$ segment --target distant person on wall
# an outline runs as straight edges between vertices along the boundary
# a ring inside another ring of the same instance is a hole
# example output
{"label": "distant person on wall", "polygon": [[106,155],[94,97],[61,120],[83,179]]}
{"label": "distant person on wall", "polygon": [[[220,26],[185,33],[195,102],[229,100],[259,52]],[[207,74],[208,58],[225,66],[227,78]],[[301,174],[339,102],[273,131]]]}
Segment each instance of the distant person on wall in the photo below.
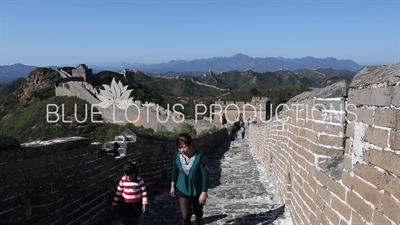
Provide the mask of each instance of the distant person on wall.
{"label": "distant person on wall", "polygon": [[207,193],[209,185],[209,174],[207,164],[207,159],[203,152],[198,150],[195,150],[193,145],[191,136],[187,134],[180,134],[177,139],[177,147],[179,151],[174,156],[171,180],[171,186],[170,193],[172,197],[179,196],[180,209],[182,214],[182,225],[191,225],[192,208],[196,217],[195,225],[203,225],[203,207],[208,197]]}
{"label": "distant person on wall", "polygon": [[120,153],[118,151],[120,147],[119,143],[118,142],[114,142],[113,147],[114,148],[106,153],[109,153],[114,154],[116,156],[120,156]]}
{"label": "distant person on wall", "polygon": [[138,168],[134,162],[126,162],[123,167],[124,176],[120,179],[115,196],[112,203],[111,210],[114,211],[117,204],[121,202],[119,213],[121,217],[122,223],[125,225],[139,225],[138,220],[144,212],[145,213],[148,209],[148,203],[147,192],[146,187],[144,181],[138,174]]}
{"label": "distant person on wall", "polygon": [[222,124],[223,126],[228,123],[227,122],[227,121],[225,113],[224,113],[222,117]]}
{"label": "distant person on wall", "polygon": [[237,132],[236,127],[234,124],[231,129],[231,140],[234,141],[237,137]]}
{"label": "distant person on wall", "polygon": [[245,128],[243,124],[240,129],[242,135],[242,139],[244,139],[245,135]]}

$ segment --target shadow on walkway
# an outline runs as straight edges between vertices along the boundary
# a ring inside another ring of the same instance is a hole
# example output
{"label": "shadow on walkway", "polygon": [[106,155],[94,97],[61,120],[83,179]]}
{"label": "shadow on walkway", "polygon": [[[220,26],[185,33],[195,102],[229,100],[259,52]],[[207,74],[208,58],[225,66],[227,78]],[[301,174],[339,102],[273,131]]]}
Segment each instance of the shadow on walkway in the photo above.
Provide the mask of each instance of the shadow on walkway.
{"label": "shadow on walkway", "polygon": [[[179,203],[179,199],[171,197],[169,193],[170,189],[170,181],[167,181],[166,183],[151,187],[148,187],[148,196],[150,205],[147,213],[143,215],[139,222],[140,225],[176,225],[181,224],[181,215]],[[221,173],[221,161],[223,160],[225,153],[229,151],[231,144],[230,140],[226,138],[217,149],[214,149],[207,154],[210,177],[209,189],[214,188],[220,185]],[[117,224],[118,216],[116,213],[111,213],[98,224],[111,224],[113,225]],[[215,224],[215,222],[228,216],[224,214],[219,215],[207,216],[203,218],[205,224]]]}
{"label": "shadow on walkway", "polygon": [[203,220],[204,224],[213,224],[214,221],[217,221],[226,217],[228,216],[225,214],[221,214],[219,215],[215,215],[207,217],[204,217]]}
{"label": "shadow on walkway", "polygon": [[226,222],[225,224],[237,225],[246,224],[255,224],[262,223],[262,225],[266,225],[271,223],[273,222],[281,215],[285,212],[285,205],[284,205],[282,206],[281,206],[276,209],[270,210],[266,212],[262,212],[257,214],[249,214],[245,216],[227,221]]}
{"label": "shadow on walkway", "polygon": [[231,141],[227,138],[219,147],[219,148],[213,151],[207,155],[208,160],[209,172],[209,189],[214,188],[220,185],[221,173],[222,170],[220,164],[221,166],[221,160],[223,159],[226,152],[229,151],[231,145]]}

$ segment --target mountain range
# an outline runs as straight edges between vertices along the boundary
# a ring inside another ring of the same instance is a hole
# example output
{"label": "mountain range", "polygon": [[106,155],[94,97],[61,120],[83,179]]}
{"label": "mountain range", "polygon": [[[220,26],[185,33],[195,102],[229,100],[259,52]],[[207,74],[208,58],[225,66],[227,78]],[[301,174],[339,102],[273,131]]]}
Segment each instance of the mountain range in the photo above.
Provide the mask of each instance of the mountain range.
{"label": "mountain range", "polygon": [[[116,62],[114,63],[96,63],[90,64],[83,62],[92,68],[94,73],[105,70],[112,71],[120,71],[125,68],[134,69],[138,69],[149,74],[166,76],[185,75],[198,75],[203,74],[208,71],[212,71],[215,73],[220,73],[233,70],[251,70],[255,72],[264,72],[280,70],[296,70],[306,68],[331,68],[337,70],[342,70],[357,71],[364,67],[351,60],[340,60],[331,57],[327,58],[315,58],[310,56],[302,58],[288,59],[280,57],[275,57],[255,58],[242,54],[237,54],[231,57],[217,57],[205,59],[198,59],[189,61],[185,60],[173,60],[165,63],[144,65],[139,63]],[[27,77],[31,71],[38,67],[34,66],[29,66],[19,63],[12,65],[0,66],[0,83],[6,83],[21,77]],[[63,66],[50,66],[53,68],[61,67]],[[73,67],[78,65],[69,65]]]}
{"label": "mountain range", "polygon": [[203,72],[211,70],[215,73],[219,73],[234,70],[251,70],[255,72],[269,72],[281,69],[286,70],[295,70],[305,68],[330,68],[338,70],[344,70],[357,71],[364,67],[351,60],[340,60],[331,57],[322,59],[320,58],[309,57],[294,59],[289,59],[278,57],[253,58],[243,54],[237,54],[231,57],[217,57],[206,59],[198,59],[189,61],[183,60],[175,61],[175,60],[165,63],[146,65],[142,65],[136,66],[137,69],[142,70],[148,73],[165,73],[166,71],[181,72]]}

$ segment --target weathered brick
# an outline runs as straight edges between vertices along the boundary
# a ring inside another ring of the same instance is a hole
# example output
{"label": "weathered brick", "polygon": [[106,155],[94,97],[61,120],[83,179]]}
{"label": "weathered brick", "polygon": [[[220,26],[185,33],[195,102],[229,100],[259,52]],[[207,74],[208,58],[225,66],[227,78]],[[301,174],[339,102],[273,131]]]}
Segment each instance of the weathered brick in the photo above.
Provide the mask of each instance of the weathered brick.
{"label": "weathered brick", "polygon": [[[321,224],[325,225],[326,224],[330,224],[328,220],[326,215],[325,214],[322,210],[317,210],[317,211],[316,215],[318,220],[320,223]],[[305,224],[307,224],[306,222]]]}
{"label": "weathered brick", "polygon": [[60,170],[62,167],[62,166],[61,162],[57,162],[53,163],[44,165],[41,167],[37,169],[37,172],[39,177],[42,176],[47,175]]}
{"label": "weathered brick", "polygon": [[315,202],[318,207],[322,210],[325,206],[326,205],[330,205],[331,197],[332,196],[330,192],[324,187],[320,185],[317,185],[316,195]]}
{"label": "weathered brick", "polygon": [[301,197],[302,201],[304,201],[305,205],[307,205],[311,211],[312,212],[314,212],[316,210],[316,206],[312,199],[308,196],[307,196],[306,192],[302,189],[299,189],[299,193]]}
{"label": "weathered brick", "polygon": [[379,126],[386,127],[394,128],[396,127],[396,123],[398,116],[399,113],[395,110],[390,108],[386,109],[381,108],[377,108],[376,110],[375,108],[374,119],[374,124]]}
{"label": "weathered brick", "polygon": [[310,140],[312,142],[316,142],[317,140],[317,133],[313,131],[307,130],[306,131],[306,138]]}
{"label": "weathered brick", "polygon": [[37,174],[37,169],[31,169],[33,170],[29,170],[22,173],[19,173],[9,174],[5,176],[6,185],[17,184],[33,179],[37,177],[38,173]]}
{"label": "weathered brick", "polygon": [[331,205],[332,209],[336,211],[341,215],[348,220],[350,219],[351,214],[351,210],[350,206],[346,203],[342,201],[338,198],[336,196],[332,196]]}
{"label": "weathered brick", "polygon": [[62,161],[61,164],[62,162],[62,167],[65,168],[74,167],[79,165],[82,159],[82,156],[77,156],[79,157],[70,158]]}
{"label": "weathered brick", "polygon": [[47,157],[45,156],[40,156],[33,158],[24,160],[19,163],[18,168],[19,166],[19,171],[22,172],[28,170],[37,168],[47,164]]}
{"label": "weathered brick", "polygon": [[380,211],[376,210],[375,209],[374,214],[373,220],[374,224],[394,224],[394,222],[390,220],[384,215]]}
{"label": "weathered brick", "polygon": [[364,181],[359,178],[358,176],[354,176],[353,179],[353,185],[354,191],[358,192],[364,199],[372,203],[375,207],[380,208],[382,201],[383,193],[377,190],[376,187],[374,187],[368,184]]}
{"label": "weathered brick", "polygon": [[91,162],[97,159],[97,155],[93,153],[92,153],[90,154],[89,154],[82,156],[82,160],[81,161],[82,163],[86,163]]}
{"label": "weathered brick", "polygon": [[353,143],[352,139],[348,138],[346,138],[345,145],[344,150],[345,148],[345,153],[347,154],[351,154],[352,152]]}
{"label": "weathered brick", "polygon": [[353,210],[352,211],[352,223],[350,224],[355,225],[362,225],[367,224],[363,218],[362,218],[360,214],[359,214]]}
{"label": "weathered brick", "polygon": [[68,157],[71,157],[69,158],[77,156],[86,155],[88,152],[88,148],[86,147],[80,147],[82,148],[73,149],[68,151]]}
{"label": "weathered brick", "polygon": [[339,111],[343,111],[345,108],[344,104],[344,100],[337,100],[333,101],[324,99],[323,100],[317,99],[315,101],[315,105],[319,104],[314,108],[321,108],[326,110]]}
{"label": "weathered brick", "polygon": [[369,150],[369,151],[364,152],[364,160],[368,163],[370,163],[387,170],[399,176],[400,176],[400,162],[400,155],[395,154],[390,152],[384,151]]}
{"label": "weathered brick", "polygon": [[107,214],[107,211],[104,210],[104,206],[98,206],[101,208],[96,210],[97,214],[92,217],[88,222],[88,224],[98,224],[101,220],[102,219],[104,218],[104,214]]}
{"label": "weathered brick", "polygon": [[356,112],[357,107],[355,105],[351,104],[347,104],[346,107],[346,122],[349,123],[353,123],[358,120]]}
{"label": "weathered brick", "polygon": [[2,164],[0,164],[0,175],[12,173],[16,173],[19,172],[19,168],[20,164],[22,164],[21,162],[17,162],[13,161],[15,162],[9,162]]}
{"label": "weathered brick", "polygon": [[398,177],[393,176],[389,174],[386,174],[385,176],[384,183],[384,187],[385,191],[389,192],[390,193],[397,198],[400,199],[400,178]]}
{"label": "weathered brick", "polygon": [[319,136],[318,134],[317,142],[321,144],[328,145],[328,146],[343,147],[344,145],[344,141],[346,140],[342,137],[339,137],[331,136],[320,134]]}
{"label": "weathered brick", "polygon": [[48,155],[54,153],[54,146],[52,145],[43,145],[45,146],[30,147],[26,147],[25,149],[26,153],[26,157],[29,158],[34,158],[39,156]]}
{"label": "weathered brick", "polygon": [[315,216],[312,212],[310,215],[310,218],[309,223],[312,224],[319,224],[319,222],[316,216],[316,214]]}
{"label": "weathered brick", "polygon": [[68,152],[64,151],[58,151],[52,154],[48,155],[47,156],[47,161],[48,163],[52,163],[58,161],[62,161],[68,158]]}
{"label": "weathered brick", "polygon": [[399,224],[400,222],[400,204],[399,202],[395,200],[387,194],[384,194],[383,199],[384,204],[383,205],[382,210],[383,208],[383,213],[387,216],[397,224]]}
{"label": "weathered brick", "polygon": [[313,125],[313,130],[317,132],[322,133],[338,136],[342,136],[344,135],[345,127],[343,124],[335,125],[328,123],[322,123],[314,122]]}
{"label": "weathered brick", "polygon": [[88,146],[87,149],[89,154],[94,152],[101,151],[102,147],[101,144],[92,144]]}
{"label": "weathered brick", "polygon": [[385,174],[374,168],[366,164],[356,164],[353,170],[355,172],[354,173],[363,179],[371,183],[377,187],[378,189],[382,189],[384,185],[384,182]]}
{"label": "weathered brick", "polygon": [[358,213],[367,221],[371,221],[372,217],[373,210],[363,199],[358,196],[353,192],[352,191],[348,191],[347,193],[347,197],[346,202]]}
{"label": "weathered brick", "polygon": [[342,174],[342,181],[344,185],[350,189],[353,189],[353,176],[349,173],[345,171],[343,171]]}
{"label": "weathered brick", "polygon": [[373,114],[373,110],[362,108],[356,108],[351,110],[352,113],[348,113],[347,115],[347,119],[352,122],[362,122],[369,125],[373,125],[373,118],[374,120]]}
{"label": "weathered brick", "polygon": [[303,129],[304,123],[304,119],[298,118],[300,119],[295,119],[294,122],[295,122],[294,125],[299,128],[302,129]]}
{"label": "weathered brick", "polygon": [[299,155],[297,163],[300,167],[305,168],[305,161],[304,157],[300,156]]}
{"label": "weathered brick", "polygon": [[315,175],[316,180],[320,183],[325,187],[328,187],[329,185],[330,177],[329,179],[328,175],[320,171],[316,171],[316,177]]}
{"label": "weathered brick", "polygon": [[315,174],[312,174],[310,173],[306,180],[311,188],[314,190],[314,194],[316,193],[317,183],[315,179]]}
{"label": "weathered brick", "polygon": [[329,184],[328,190],[330,191],[334,194],[340,198],[344,201],[345,199],[346,191],[344,187],[339,183],[338,183],[334,180],[330,179]]}
{"label": "weathered brick", "polygon": [[310,120],[304,121],[304,125],[303,123],[304,128],[311,130],[313,130],[313,124],[314,122]]}
{"label": "weathered brick", "polygon": [[294,204],[293,210],[294,209],[292,212],[291,216],[295,219],[293,220],[298,222],[298,224],[302,224],[301,221],[300,215],[298,215],[302,213],[300,207],[298,205]]}
{"label": "weathered brick", "polygon": [[362,105],[371,106],[389,106],[391,105],[391,101],[392,87],[385,87],[383,88],[366,89],[358,90],[349,90],[348,95],[349,95],[348,99],[348,103],[350,104],[354,104],[358,106]]}
{"label": "weathered brick", "polygon": [[388,136],[389,132],[386,130],[381,129],[370,126],[369,126],[367,130],[366,139],[366,141],[371,143],[377,146],[382,148],[386,148],[388,145]]}
{"label": "weathered brick", "polygon": [[330,123],[334,123],[338,125],[342,124],[346,121],[346,117],[344,113],[345,112],[335,112],[325,111],[313,110],[311,115],[312,119],[320,123],[323,122]]}
{"label": "weathered brick", "polygon": [[324,212],[328,219],[328,220],[332,222],[332,224],[339,224],[340,218],[337,214],[332,208],[333,207],[325,207]]}
{"label": "weathered brick", "polygon": [[8,162],[17,161],[15,160],[23,159],[25,156],[25,150],[23,149],[15,149],[13,150],[4,150],[0,151],[0,164]]}
{"label": "weathered brick", "polygon": [[344,168],[348,171],[352,171],[352,166],[353,168],[352,163],[352,159],[346,154],[345,156],[344,154],[344,159],[343,164],[344,162]]}
{"label": "weathered brick", "polygon": [[313,153],[320,155],[331,156],[339,154],[343,152],[343,150],[334,148],[328,148],[324,146],[319,145],[312,143],[310,143],[310,147],[309,150]]}
{"label": "weathered brick", "polygon": [[355,136],[354,131],[354,127],[355,123],[353,122],[349,122],[346,127],[346,131],[345,136],[348,137],[353,137]]}
{"label": "weathered brick", "polygon": [[399,107],[400,105],[400,88],[398,86],[394,86],[396,87],[393,87],[392,96],[392,102],[391,102],[394,106]]}
{"label": "weathered brick", "polygon": [[390,133],[389,144],[390,144],[390,148],[394,150],[400,150],[400,132],[396,130],[392,129]]}

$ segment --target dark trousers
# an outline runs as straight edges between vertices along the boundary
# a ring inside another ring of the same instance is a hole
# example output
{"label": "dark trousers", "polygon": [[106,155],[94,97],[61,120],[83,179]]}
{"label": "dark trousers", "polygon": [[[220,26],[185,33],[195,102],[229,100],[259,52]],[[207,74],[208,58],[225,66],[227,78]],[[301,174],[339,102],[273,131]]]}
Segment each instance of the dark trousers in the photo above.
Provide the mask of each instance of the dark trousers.
{"label": "dark trousers", "polygon": [[203,205],[199,203],[199,196],[182,196],[182,194],[179,198],[181,212],[182,214],[182,225],[191,225],[191,221],[192,209],[196,217],[195,225],[200,225],[202,224],[203,210]]}
{"label": "dark trousers", "polygon": [[122,201],[121,203],[120,210],[119,212],[122,219],[122,221],[124,224],[125,225],[137,225],[138,223],[138,218],[141,217],[142,213],[142,201],[133,203],[129,203]]}

